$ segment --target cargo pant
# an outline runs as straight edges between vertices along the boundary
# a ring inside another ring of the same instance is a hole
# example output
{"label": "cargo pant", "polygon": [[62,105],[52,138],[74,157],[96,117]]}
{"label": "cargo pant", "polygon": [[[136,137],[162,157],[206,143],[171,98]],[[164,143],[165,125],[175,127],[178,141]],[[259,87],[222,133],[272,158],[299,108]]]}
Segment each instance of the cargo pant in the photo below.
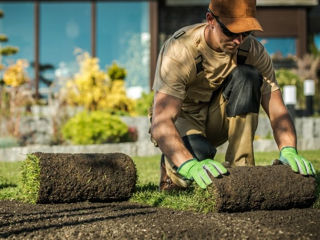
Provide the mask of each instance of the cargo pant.
{"label": "cargo pant", "polygon": [[[183,104],[181,112],[175,122],[175,125],[187,148],[196,159],[201,160],[208,158],[213,159],[216,152],[215,148],[228,141],[228,145],[225,157],[226,165],[231,166],[255,166],[253,147],[254,136],[258,123],[259,108],[261,100],[261,93],[262,77],[256,69],[251,66],[245,65],[240,65],[233,70],[227,78],[219,90],[214,92],[209,103],[195,103]],[[166,172],[160,175],[167,175],[172,181],[176,185],[180,187],[187,187],[189,182],[184,179],[176,172],[177,168],[169,158],[163,156],[162,161]]]}

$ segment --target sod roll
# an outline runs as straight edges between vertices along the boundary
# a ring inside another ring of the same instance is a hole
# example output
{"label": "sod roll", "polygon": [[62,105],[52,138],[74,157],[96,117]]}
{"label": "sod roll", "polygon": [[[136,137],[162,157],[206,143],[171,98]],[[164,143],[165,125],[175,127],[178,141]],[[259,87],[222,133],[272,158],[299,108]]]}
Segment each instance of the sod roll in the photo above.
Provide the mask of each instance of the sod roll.
{"label": "sod roll", "polygon": [[[85,201],[114,201],[127,200],[132,194],[134,190],[137,178],[135,165],[130,157],[121,153],[99,154],[74,154],[52,153],[42,153],[38,152],[28,156],[27,160],[32,162],[29,167],[25,167],[24,180],[27,189],[32,189],[32,185],[37,186],[33,190],[29,197],[33,198],[30,202],[43,203],[63,203]],[[38,176],[31,175],[28,171],[32,172],[37,172],[35,169],[38,165]],[[28,174],[33,176],[26,177]]]}
{"label": "sod roll", "polygon": [[209,195],[213,198],[212,201],[215,201],[215,211],[222,212],[248,211],[261,209],[261,210],[284,209],[295,208],[310,207],[316,199],[316,181],[314,177],[307,177],[293,172],[290,167],[283,165],[275,165],[273,166],[241,167],[237,167],[228,169],[230,174],[221,178],[217,178],[213,179],[213,184],[208,187]]}

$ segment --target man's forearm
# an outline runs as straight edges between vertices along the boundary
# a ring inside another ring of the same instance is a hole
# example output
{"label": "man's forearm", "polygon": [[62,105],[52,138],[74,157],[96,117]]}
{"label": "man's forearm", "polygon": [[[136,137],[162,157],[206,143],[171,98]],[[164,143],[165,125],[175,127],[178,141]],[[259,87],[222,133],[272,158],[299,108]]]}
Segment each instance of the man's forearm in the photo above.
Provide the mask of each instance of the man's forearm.
{"label": "man's forearm", "polygon": [[288,111],[283,101],[282,96],[280,90],[276,90],[268,94],[262,95],[262,105],[268,116],[270,120],[271,126],[273,130],[274,138],[277,144],[279,149],[281,149],[286,146],[296,147],[297,140],[294,125],[292,121]]}
{"label": "man's forearm", "polygon": [[172,120],[167,118],[166,120],[160,121],[155,120],[152,125],[151,130],[152,137],[155,139],[159,147],[164,154],[178,167],[184,162],[188,160],[194,158],[184,145]]}
{"label": "man's forearm", "polygon": [[295,130],[294,125],[292,121],[288,112],[282,114],[282,115],[275,119],[271,122],[271,125],[273,129],[274,137],[279,149],[281,149],[286,146],[289,146],[296,147],[297,143],[296,133]]}
{"label": "man's forearm", "polygon": [[172,96],[166,94],[158,91],[155,95],[151,128],[151,134],[154,139],[163,153],[178,167],[183,163],[188,160],[193,158],[192,154],[188,151],[184,145],[180,136],[175,126],[174,121],[177,117],[181,108],[182,100]]}

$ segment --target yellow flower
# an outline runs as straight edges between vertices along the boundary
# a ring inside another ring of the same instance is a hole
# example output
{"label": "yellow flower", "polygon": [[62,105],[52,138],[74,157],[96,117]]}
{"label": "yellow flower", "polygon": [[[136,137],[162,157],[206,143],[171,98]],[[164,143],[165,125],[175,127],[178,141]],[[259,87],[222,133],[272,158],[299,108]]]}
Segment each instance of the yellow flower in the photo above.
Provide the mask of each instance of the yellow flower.
{"label": "yellow flower", "polygon": [[78,55],[77,59],[79,63],[80,69],[78,73],[74,75],[74,78],[68,81],[64,90],[66,92],[67,102],[73,105],[80,105],[89,110],[117,110],[130,112],[133,111],[133,101],[127,97],[123,80],[117,80],[111,81],[110,76],[106,72],[101,70],[99,66],[99,59],[90,57],[89,53],[83,53]]}
{"label": "yellow flower", "polygon": [[4,74],[3,79],[6,85],[14,87],[18,87],[18,86],[22,85],[28,81],[28,77],[25,71],[25,69],[28,65],[28,63],[24,60],[19,59],[15,64],[8,67]]}

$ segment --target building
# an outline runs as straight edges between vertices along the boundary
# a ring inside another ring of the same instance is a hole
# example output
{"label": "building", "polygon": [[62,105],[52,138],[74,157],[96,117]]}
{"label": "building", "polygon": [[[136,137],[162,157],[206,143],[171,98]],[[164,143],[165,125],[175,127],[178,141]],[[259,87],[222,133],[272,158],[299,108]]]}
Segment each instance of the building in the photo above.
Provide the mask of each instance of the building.
{"label": "building", "polygon": [[[115,61],[128,70],[127,87],[141,86],[145,91],[149,90],[152,84],[158,51],[163,42],[175,31],[180,27],[205,20],[205,14],[209,0],[177,0],[113,1],[109,0],[91,1],[40,1],[0,1],[0,8],[4,13],[4,18],[0,19],[0,33],[5,33],[8,37],[11,45],[17,45],[20,49],[19,54],[15,55],[10,59],[24,58],[34,65],[28,70],[34,81],[36,92],[41,86],[40,78],[44,76],[49,79],[54,80],[62,75],[67,77],[76,71],[77,66],[75,60],[74,53],[75,49],[80,48],[99,58],[101,69]],[[309,43],[315,41],[320,50],[320,9],[317,0],[257,0],[257,16],[264,28],[264,32],[255,34],[265,45],[270,55],[279,52],[284,56],[292,55],[300,57],[307,53]]]}

